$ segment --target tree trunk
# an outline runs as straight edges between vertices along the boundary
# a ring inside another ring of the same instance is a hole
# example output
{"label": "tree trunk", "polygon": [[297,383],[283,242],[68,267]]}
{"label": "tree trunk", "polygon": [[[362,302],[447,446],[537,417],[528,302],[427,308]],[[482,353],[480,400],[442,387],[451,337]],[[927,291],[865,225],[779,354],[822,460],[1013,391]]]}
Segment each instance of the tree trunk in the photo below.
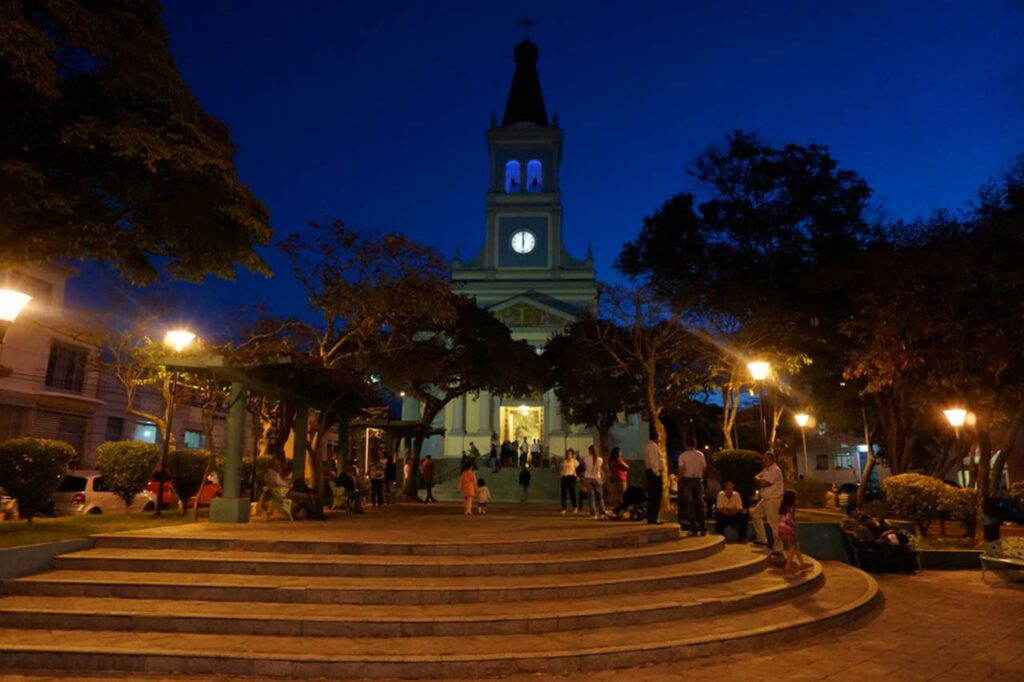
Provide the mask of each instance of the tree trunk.
{"label": "tree trunk", "polygon": [[1021,436],[1021,430],[1024,425],[1024,406],[1022,406],[1014,418],[1003,441],[1003,445],[994,460],[990,474],[989,490],[994,493],[998,492],[1002,476],[1006,463],[1011,456],[1015,456],[1018,449],[1018,442]]}
{"label": "tree trunk", "polygon": [[735,414],[732,403],[736,400],[733,389],[729,386],[724,386],[721,390],[723,404],[722,431],[724,439],[724,448],[728,450],[735,449],[732,435],[734,426]]}
{"label": "tree trunk", "polygon": [[862,404],[861,408],[865,446],[867,447],[867,458],[861,475],[860,484],[856,492],[855,500],[858,507],[862,505],[864,500],[864,494],[867,488],[875,462],[875,458],[872,445],[871,432],[869,428],[866,414],[866,410]]}
{"label": "tree trunk", "polygon": [[[403,481],[403,486],[400,495],[401,499],[409,501],[418,501],[418,488],[421,450],[425,439],[422,434],[414,437],[410,468],[410,475],[407,480]],[[445,405],[431,406],[429,402],[421,401],[423,405],[420,420],[420,424],[424,432],[430,428],[436,416]]]}

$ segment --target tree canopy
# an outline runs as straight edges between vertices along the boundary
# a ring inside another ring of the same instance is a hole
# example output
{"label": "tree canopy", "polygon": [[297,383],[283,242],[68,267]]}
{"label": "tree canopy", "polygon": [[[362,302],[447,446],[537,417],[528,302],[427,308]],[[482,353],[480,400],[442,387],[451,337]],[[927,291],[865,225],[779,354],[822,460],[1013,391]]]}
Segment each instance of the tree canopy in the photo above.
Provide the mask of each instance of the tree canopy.
{"label": "tree canopy", "polygon": [[111,263],[134,283],[154,282],[161,267],[178,279],[201,280],[207,273],[230,279],[237,264],[266,275],[270,271],[255,249],[268,243],[272,235],[267,209],[239,179],[233,161],[236,148],[225,125],[202,109],[176,70],[156,0],[98,3],[81,0],[6,2],[0,12],[0,226],[0,263],[92,258]]}

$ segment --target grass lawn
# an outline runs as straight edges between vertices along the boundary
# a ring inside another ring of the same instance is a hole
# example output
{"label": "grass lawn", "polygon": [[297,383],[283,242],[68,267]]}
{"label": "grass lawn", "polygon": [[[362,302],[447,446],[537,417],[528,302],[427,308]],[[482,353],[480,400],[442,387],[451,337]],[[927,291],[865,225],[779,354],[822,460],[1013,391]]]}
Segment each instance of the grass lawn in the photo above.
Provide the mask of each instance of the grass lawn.
{"label": "grass lawn", "polygon": [[[0,522],[0,548],[30,545],[87,537],[94,534],[144,529],[157,526],[178,525],[191,522],[191,514],[185,515],[175,511],[155,519],[151,513],[67,516],[51,518],[35,518],[30,526],[25,520]],[[199,521],[203,522],[202,513]]]}

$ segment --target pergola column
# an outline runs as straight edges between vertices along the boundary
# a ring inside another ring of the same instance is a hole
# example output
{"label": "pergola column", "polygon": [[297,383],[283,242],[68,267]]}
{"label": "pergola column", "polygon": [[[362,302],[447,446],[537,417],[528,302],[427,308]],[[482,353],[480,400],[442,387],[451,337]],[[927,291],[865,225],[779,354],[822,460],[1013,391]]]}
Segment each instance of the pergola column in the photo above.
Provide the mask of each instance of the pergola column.
{"label": "pergola column", "polygon": [[492,415],[492,407],[493,399],[490,391],[481,391],[477,399],[479,407],[479,421],[478,434],[486,434],[488,445],[493,434]]}
{"label": "pergola column", "polygon": [[211,522],[233,523],[248,523],[250,512],[250,500],[248,496],[240,497],[240,479],[242,454],[244,443],[247,417],[246,408],[248,389],[242,382],[234,381],[231,386],[227,423],[226,461],[222,485],[223,497],[211,499],[210,516]]}
{"label": "pergola column", "polygon": [[464,394],[451,401],[451,409],[453,410],[452,435],[463,435],[465,432],[465,415],[466,399]]}

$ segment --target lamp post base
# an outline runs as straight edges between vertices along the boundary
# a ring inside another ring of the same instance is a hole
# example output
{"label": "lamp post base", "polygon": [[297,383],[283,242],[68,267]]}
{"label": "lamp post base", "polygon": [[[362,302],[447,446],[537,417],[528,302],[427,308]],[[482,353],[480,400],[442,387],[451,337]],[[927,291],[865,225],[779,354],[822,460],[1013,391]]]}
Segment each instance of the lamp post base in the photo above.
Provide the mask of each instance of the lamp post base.
{"label": "lamp post base", "polygon": [[211,500],[210,509],[210,521],[216,523],[248,523],[250,516],[250,501],[248,497],[230,498],[222,497]]}

